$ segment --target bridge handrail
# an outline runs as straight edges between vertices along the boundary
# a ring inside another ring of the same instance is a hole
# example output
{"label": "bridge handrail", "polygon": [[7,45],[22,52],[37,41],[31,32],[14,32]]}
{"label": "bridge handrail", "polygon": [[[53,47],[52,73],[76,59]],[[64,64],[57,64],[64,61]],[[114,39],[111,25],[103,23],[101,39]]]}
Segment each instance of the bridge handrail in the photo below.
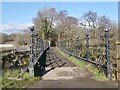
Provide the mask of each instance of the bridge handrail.
{"label": "bridge handrail", "polygon": [[33,27],[30,27],[31,32],[31,36],[30,40],[31,38],[30,45],[30,54],[29,65],[26,66],[22,68],[22,71],[21,69],[22,75],[26,70],[30,70],[29,71],[30,76],[34,76],[34,66],[37,62],[38,60],[44,52],[45,51],[49,48],[49,42],[44,40],[43,39],[38,37],[38,34],[34,34],[33,30],[34,32],[34,26],[32,26]]}
{"label": "bridge handrail", "polygon": [[[103,67],[106,67],[107,69],[107,75],[109,79],[112,79],[112,71],[113,67],[111,62],[110,59],[110,53],[109,38],[108,31],[109,31],[108,29],[104,29],[105,33],[103,36],[100,36],[90,37],[88,33],[86,33],[86,37],[84,38],[79,38],[78,35],[75,39],[67,40],[69,39],[65,40],[66,39],[61,40],[57,43],[57,47],[66,53],[73,56],[89,62],[92,63],[99,65]],[[94,60],[90,59],[90,50],[91,46],[92,48],[99,47],[103,47],[101,52],[100,50],[99,52],[102,57],[97,58],[99,59],[98,60]],[[98,45],[90,44],[90,39],[101,39],[101,38],[105,40],[103,43],[103,40],[101,45]],[[82,58],[84,57],[79,56],[79,53],[84,53],[79,51],[83,48],[85,48],[84,52],[86,53],[86,57]],[[102,58],[103,61],[99,61],[100,58]],[[84,46],[85,47],[80,47],[80,45]],[[84,42],[80,40],[84,40],[86,42]],[[102,64],[100,63],[103,62]]]}

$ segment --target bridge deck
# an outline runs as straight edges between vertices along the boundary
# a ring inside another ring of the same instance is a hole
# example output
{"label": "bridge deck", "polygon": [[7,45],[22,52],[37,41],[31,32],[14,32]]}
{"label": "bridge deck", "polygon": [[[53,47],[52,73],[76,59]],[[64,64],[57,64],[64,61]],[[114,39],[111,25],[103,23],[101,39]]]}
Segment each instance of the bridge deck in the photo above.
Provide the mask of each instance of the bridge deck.
{"label": "bridge deck", "polygon": [[27,87],[31,88],[117,88],[117,84],[109,81],[99,81],[99,82],[92,79],[92,74],[85,70],[77,67],[71,62],[64,57],[59,53],[58,52],[56,49],[57,48],[52,48],[47,52],[47,56],[46,61],[47,59],[47,64],[46,69],[47,73],[46,73],[42,76],[42,80],[39,80],[41,81],[34,83],[34,84]]}
{"label": "bridge deck", "polygon": [[47,56],[46,61],[47,67],[54,67],[52,68],[61,67],[75,67],[75,65],[71,62],[65,58],[61,56],[61,54],[57,52],[58,51],[54,48],[52,48],[47,52]]}

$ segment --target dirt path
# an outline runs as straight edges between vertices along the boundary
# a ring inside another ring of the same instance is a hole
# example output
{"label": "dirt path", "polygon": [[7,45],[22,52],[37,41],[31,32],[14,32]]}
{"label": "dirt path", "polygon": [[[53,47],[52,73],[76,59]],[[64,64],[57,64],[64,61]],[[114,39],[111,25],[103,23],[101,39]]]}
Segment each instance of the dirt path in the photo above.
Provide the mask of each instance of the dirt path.
{"label": "dirt path", "polygon": [[34,85],[29,86],[29,88],[117,88],[117,84],[109,81],[99,81],[99,82],[92,79],[92,74],[87,71],[83,69],[81,69],[77,67],[71,62],[65,58],[66,57],[61,56],[61,54],[57,52],[56,48],[51,48],[47,53],[46,69],[47,73],[46,73],[42,76],[42,80],[40,80],[40,81],[33,84]]}

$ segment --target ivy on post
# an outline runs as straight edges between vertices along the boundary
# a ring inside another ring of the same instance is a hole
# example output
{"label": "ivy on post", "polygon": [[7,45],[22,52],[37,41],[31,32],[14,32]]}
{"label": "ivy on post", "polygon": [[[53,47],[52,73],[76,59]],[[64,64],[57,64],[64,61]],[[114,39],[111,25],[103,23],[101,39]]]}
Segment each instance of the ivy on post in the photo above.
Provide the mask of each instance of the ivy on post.
{"label": "ivy on post", "polygon": [[106,47],[106,56],[107,68],[107,76],[109,80],[112,80],[112,66],[110,61],[110,57],[109,46],[109,41],[108,40],[109,36],[108,35],[109,29],[104,29],[105,33],[105,37]]}
{"label": "ivy on post", "polygon": [[30,47],[30,55],[29,68],[29,73],[32,78],[34,75],[34,36],[33,32],[34,30],[34,26],[32,26],[31,28],[30,26],[31,34],[31,40],[30,44],[31,42]]}

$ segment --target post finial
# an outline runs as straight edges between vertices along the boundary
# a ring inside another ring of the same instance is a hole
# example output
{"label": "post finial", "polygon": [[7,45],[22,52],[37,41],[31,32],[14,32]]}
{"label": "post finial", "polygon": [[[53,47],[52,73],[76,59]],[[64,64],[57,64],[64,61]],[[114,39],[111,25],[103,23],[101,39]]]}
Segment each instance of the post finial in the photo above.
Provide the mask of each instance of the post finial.
{"label": "post finial", "polygon": [[30,29],[32,31],[34,31],[34,26],[31,26]]}
{"label": "post finial", "polygon": [[110,30],[106,28],[105,27],[104,31],[107,32]]}

